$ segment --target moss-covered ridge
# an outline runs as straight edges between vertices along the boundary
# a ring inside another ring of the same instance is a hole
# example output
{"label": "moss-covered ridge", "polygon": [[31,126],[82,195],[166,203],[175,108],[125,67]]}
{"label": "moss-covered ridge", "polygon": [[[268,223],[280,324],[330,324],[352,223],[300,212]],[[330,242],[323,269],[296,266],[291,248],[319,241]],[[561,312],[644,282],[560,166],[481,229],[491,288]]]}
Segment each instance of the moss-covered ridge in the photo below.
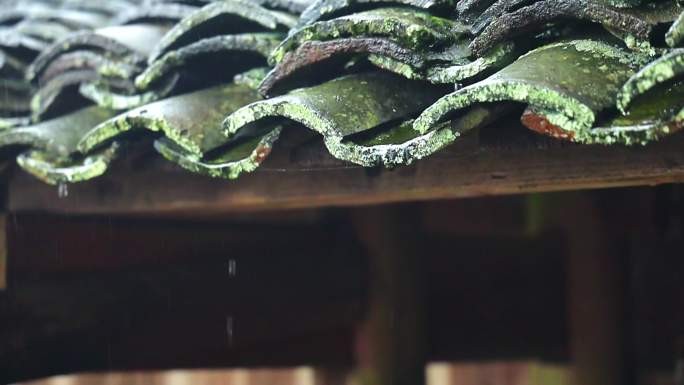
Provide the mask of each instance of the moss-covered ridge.
{"label": "moss-covered ridge", "polygon": [[351,14],[358,10],[375,6],[386,6],[389,2],[390,4],[403,5],[423,9],[433,9],[437,8],[442,9],[454,9],[458,0],[396,0],[392,1],[380,0],[317,0],[312,2],[310,6],[303,11],[296,26],[293,30],[297,30],[318,21],[331,19],[333,15]]}
{"label": "moss-covered ridge", "polygon": [[[35,60],[27,70],[26,77],[37,87],[31,102],[31,115],[36,122],[75,108],[85,106],[83,102],[74,107],[64,108],[64,99],[72,99],[82,84],[93,82],[98,82],[122,94],[134,93],[133,77],[143,69],[147,55],[154,45],[168,29],[168,26],[152,24],[135,24],[131,25],[104,28],[91,32],[77,33],[55,43]],[[101,104],[105,107],[110,108],[118,106]]]}
{"label": "moss-covered ridge", "polygon": [[296,122],[322,135],[328,151],[336,158],[367,166],[408,164],[440,149],[452,142],[457,136],[447,124],[423,135],[418,135],[409,128],[405,121],[416,115],[443,93],[440,87],[432,87],[385,72],[371,72],[344,76],[317,86],[293,91],[286,95],[253,103],[238,110],[224,121],[225,134],[231,137],[251,128],[255,124],[275,118],[286,119]]}
{"label": "moss-covered ridge", "polygon": [[634,99],[663,84],[671,81],[684,75],[684,49],[676,49],[657,59],[647,65],[630,78],[623,86],[619,93],[617,100],[617,107],[624,113],[626,113]]}
{"label": "moss-covered ridge", "polygon": [[[267,77],[261,87],[262,94],[269,95],[274,88],[282,88],[281,83],[308,67],[325,68],[324,63],[334,62],[352,57],[364,57],[377,67],[403,76],[410,79],[425,80],[439,84],[457,83],[476,76],[494,68],[501,67],[515,58],[513,44],[503,44],[480,58],[473,59],[468,48],[472,38],[460,23],[419,10],[396,7],[382,7],[376,9],[316,22],[294,32],[276,48],[269,61],[276,66]],[[335,73],[335,69],[330,68],[322,70]],[[337,75],[344,73],[339,69]]]}
{"label": "moss-covered ridge", "polygon": [[155,86],[147,90],[141,90],[135,89],[132,84],[130,88],[124,89],[113,87],[111,83],[98,78],[83,79],[75,83],[77,84],[80,95],[99,106],[119,111],[125,111],[157,101],[173,93],[179,82],[180,78],[180,74],[172,72],[156,81]]}
{"label": "moss-covered ridge", "polygon": [[[561,127],[565,133],[569,133],[566,138],[581,142],[586,140],[598,114],[615,107],[617,91],[638,69],[643,59],[640,55],[596,40],[577,40],[548,45],[528,53],[509,66],[487,79],[459,90],[444,97],[424,111],[414,124],[414,128],[421,133],[427,132],[456,112],[483,103],[510,101],[524,103],[532,107],[535,112],[543,114],[550,124],[548,128]],[[550,129],[547,134],[555,134]]]}
{"label": "moss-covered ridge", "polygon": [[493,19],[475,39],[470,46],[474,54],[481,55],[496,45],[535,30],[542,30],[550,23],[571,19],[603,25],[625,37],[629,36],[640,41],[648,41],[654,26],[648,18],[642,17],[640,13],[632,13],[625,9],[615,8],[599,2],[587,0],[541,0],[503,14]]}
{"label": "moss-covered ridge", "polygon": [[[222,35],[204,39],[168,53],[153,62],[140,74],[134,79],[137,89],[145,90],[152,84],[168,75],[172,70],[181,69],[189,60],[219,52],[233,52],[237,55],[248,52],[254,53],[264,58],[263,64],[266,64],[266,59],[281,40],[283,35],[279,33],[247,33],[232,35]],[[235,73],[240,72],[235,68],[226,67],[223,71]]]}
{"label": "moss-covered ridge", "polygon": [[239,108],[261,99],[253,88],[238,84],[229,84],[170,98],[141,107],[115,117],[93,128],[84,135],[78,146],[79,150],[85,153],[132,130],[148,130],[162,133],[165,138],[155,141],[155,148],[166,158],[191,171],[215,177],[236,178],[242,173],[254,171],[261,162],[265,160],[280,132],[280,126],[268,123],[233,139],[226,137],[221,129],[221,123],[225,117]]}
{"label": "moss-covered ridge", "polygon": [[211,3],[199,9],[187,16],[174,26],[159,42],[149,56],[148,63],[152,63],[168,52],[187,45],[207,37],[239,33],[285,31],[294,25],[296,18],[289,13],[267,9],[254,2],[243,0],[226,0]]}
{"label": "moss-covered ridge", "polygon": [[67,53],[77,51],[86,51],[98,56],[110,63],[115,63],[119,62],[131,65],[145,62],[148,54],[157,42],[169,30],[166,26],[151,24],[137,24],[133,25],[107,27],[92,31],[80,32],[72,34],[63,39],[57,41],[41,53],[32,63],[25,73],[28,80],[36,82],[40,80],[43,73],[48,70],[51,64]]}
{"label": "moss-covered ridge", "polygon": [[671,47],[678,47],[684,39],[684,12],[682,12],[672,25],[666,34],[665,38],[667,43]]}
{"label": "moss-covered ridge", "polygon": [[166,159],[179,165],[188,171],[216,178],[231,179],[236,179],[243,174],[253,172],[267,159],[280,135],[281,127],[276,125],[270,127],[270,130],[255,134],[249,137],[222,147],[213,151],[209,154],[201,157],[186,151],[167,138],[157,140],[154,144],[155,149]]}
{"label": "moss-covered ridge", "polygon": [[462,31],[457,24],[449,20],[433,16],[427,12],[398,8],[389,7],[354,14],[312,24],[298,30],[283,41],[273,52],[270,59],[271,63],[276,64],[282,61],[286,53],[296,50],[298,46],[308,41],[322,41],[350,37],[387,37],[404,47],[418,51],[424,51],[435,48],[444,48],[455,42]]}
{"label": "moss-covered ridge", "polygon": [[17,127],[0,132],[0,147],[16,146],[29,147],[51,153],[64,158],[78,152],[78,144],[91,128],[114,116],[115,112],[98,107],[89,107],[71,114],[29,126]]}
{"label": "moss-covered ridge", "polygon": [[73,183],[90,179],[103,174],[118,153],[120,145],[114,142],[85,155],[78,152],[77,145],[88,129],[113,116],[115,112],[97,107],[89,107],[58,118],[29,126],[13,128],[0,133],[0,147],[29,148],[17,156],[17,164],[29,173],[50,184]]}
{"label": "moss-covered ridge", "polygon": [[622,114],[595,131],[602,134],[613,133],[624,142],[645,144],[682,130],[684,123],[684,50],[680,49],[675,49],[650,63],[635,74],[622,86],[617,97],[617,106]]}
{"label": "moss-covered ridge", "polygon": [[119,143],[113,142],[107,147],[94,152],[85,156],[56,157],[53,153],[36,150],[29,150],[17,156],[17,164],[28,173],[48,184],[55,185],[60,185],[87,181],[100,176],[104,174],[118,155],[121,147]]}
{"label": "moss-covered ridge", "polygon": [[[284,32],[294,23],[295,17],[287,12],[265,8],[257,3],[240,0],[228,0],[208,4],[191,12],[173,26],[155,45],[147,57],[147,65],[134,75],[135,82],[133,90],[112,87],[109,82],[99,80],[86,83],[81,88],[81,94],[101,106],[123,110],[135,108],[173,94],[180,89],[184,92],[205,88],[221,81],[227,81],[234,75],[255,67],[265,66],[267,57],[284,36]],[[269,6],[288,9],[297,5],[289,2],[264,2]]]}
{"label": "moss-covered ridge", "polygon": [[162,133],[188,152],[199,156],[229,141],[218,128],[225,117],[237,109],[260,99],[259,95],[253,90],[247,87],[232,84],[225,86],[220,86],[170,98],[143,106],[117,116],[93,128],[84,135],[78,146],[79,150],[85,153],[107,141],[129,131],[144,129]]}

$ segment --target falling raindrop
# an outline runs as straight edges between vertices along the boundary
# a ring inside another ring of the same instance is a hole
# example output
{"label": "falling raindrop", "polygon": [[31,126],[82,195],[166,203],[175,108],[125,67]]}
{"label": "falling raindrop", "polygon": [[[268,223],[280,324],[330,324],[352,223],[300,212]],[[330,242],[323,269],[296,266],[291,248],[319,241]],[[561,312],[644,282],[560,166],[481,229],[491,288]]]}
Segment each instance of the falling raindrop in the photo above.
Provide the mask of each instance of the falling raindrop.
{"label": "falling raindrop", "polygon": [[62,198],[67,198],[69,194],[68,189],[68,185],[65,183],[60,183],[58,186],[58,197],[64,199]]}
{"label": "falling raindrop", "polygon": [[228,264],[228,273],[230,277],[235,277],[237,273],[237,263],[236,261],[231,259]]}
{"label": "falling raindrop", "polygon": [[233,317],[229,316],[228,316],[226,320],[226,322],[227,338],[229,347],[233,347],[234,333],[234,322]]}

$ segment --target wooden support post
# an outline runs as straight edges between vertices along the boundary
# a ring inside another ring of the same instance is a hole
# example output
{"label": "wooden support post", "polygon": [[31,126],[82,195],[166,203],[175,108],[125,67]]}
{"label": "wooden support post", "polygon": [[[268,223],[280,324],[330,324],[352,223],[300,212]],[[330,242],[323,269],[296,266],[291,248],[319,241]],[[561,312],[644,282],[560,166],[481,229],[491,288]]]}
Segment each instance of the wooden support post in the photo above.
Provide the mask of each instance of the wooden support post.
{"label": "wooden support post", "polygon": [[370,261],[369,294],[368,311],[366,319],[359,329],[356,349],[359,369],[355,376],[361,385],[423,385],[426,380],[426,343],[425,316],[422,283],[421,255],[416,249],[416,221],[410,214],[413,210],[393,207],[374,207],[355,210],[353,217],[359,237],[366,248]]}
{"label": "wooden support post", "polygon": [[[596,194],[589,192],[555,195],[537,196],[541,201],[534,203],[535,221],[539,221],[539,215],[543,215],[544,226],[552,226],[563,229],[567,237],[567,293],[570,351],[573,363],[573,385],[622,385],[623,365],[623,304],[622,281],[624,272],[620,258],[615,249],[615,240],[611,238],[612,233],[604,221],[605,217],[595,199]],[[531,223],[530,230],[540,228],[539,223]]]}
{"label": "wooden support post", "polygon": [[[578,234],[571,236],[568,264],[568,296],[571,345],[571,352],[575,368],[575,385],[621,385],[623,347],[621,338],[623,331],[621,323],[622,315],[619,276],[619,261],[601,238],[605,234],[593,223],[585,223],[577,227]],[[594,217],[595,213],[587,210],[587,217]]]}

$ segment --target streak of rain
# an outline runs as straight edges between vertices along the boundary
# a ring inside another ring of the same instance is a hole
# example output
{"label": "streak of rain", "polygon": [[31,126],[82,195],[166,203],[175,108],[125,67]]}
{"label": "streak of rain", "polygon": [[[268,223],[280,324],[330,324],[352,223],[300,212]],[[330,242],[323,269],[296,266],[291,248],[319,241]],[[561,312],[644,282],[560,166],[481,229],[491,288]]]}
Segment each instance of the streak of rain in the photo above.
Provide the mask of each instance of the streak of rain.
{"label": "streak of rain", "polygon": [[233,278],[234,277],[237,275],[237,264],[236,260],[230,259],[228,265],[228,271],[229,277]]}
{"label": "streak of rain", "polygon": [[234,343],[234,321],[233,317],[229,316],[226,319],[226,328],[228,345],[229,347],[233,347]]}
{"label": "streak of rain", "polygon": [[69,186],[65,183],[60,183],[58,186],[58,197],[62,199],[67,198],[69,194],[68,187]]}

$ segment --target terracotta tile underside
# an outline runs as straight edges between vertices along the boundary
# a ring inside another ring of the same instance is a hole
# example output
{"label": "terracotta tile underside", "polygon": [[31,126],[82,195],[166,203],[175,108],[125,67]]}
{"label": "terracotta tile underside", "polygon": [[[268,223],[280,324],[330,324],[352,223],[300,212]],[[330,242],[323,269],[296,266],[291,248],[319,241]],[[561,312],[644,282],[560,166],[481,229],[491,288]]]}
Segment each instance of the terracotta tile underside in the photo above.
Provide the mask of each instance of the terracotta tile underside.
{"label": "terracotta tile underside", "polygon": [[127,148],[142,145],[190,172],[231,180],[257,169],[278,146],[282,132],[304,129],[312,141],[321,141],[331,157],[366,167],[397,167],[420,161],[494,121],[517,119],[534,133],[581,144],[620,145],[646,145],[679,132],[684,124],[684,47],[684,7],[675,0],[391,0],[265,0],[181,1],[163,0],[94,2],[79,0],[14,0],[0,12],[0,114],[0,162],[14,159],[21,168],[51,185],[81,182],[103,175],[117,158],[128,156]]}

